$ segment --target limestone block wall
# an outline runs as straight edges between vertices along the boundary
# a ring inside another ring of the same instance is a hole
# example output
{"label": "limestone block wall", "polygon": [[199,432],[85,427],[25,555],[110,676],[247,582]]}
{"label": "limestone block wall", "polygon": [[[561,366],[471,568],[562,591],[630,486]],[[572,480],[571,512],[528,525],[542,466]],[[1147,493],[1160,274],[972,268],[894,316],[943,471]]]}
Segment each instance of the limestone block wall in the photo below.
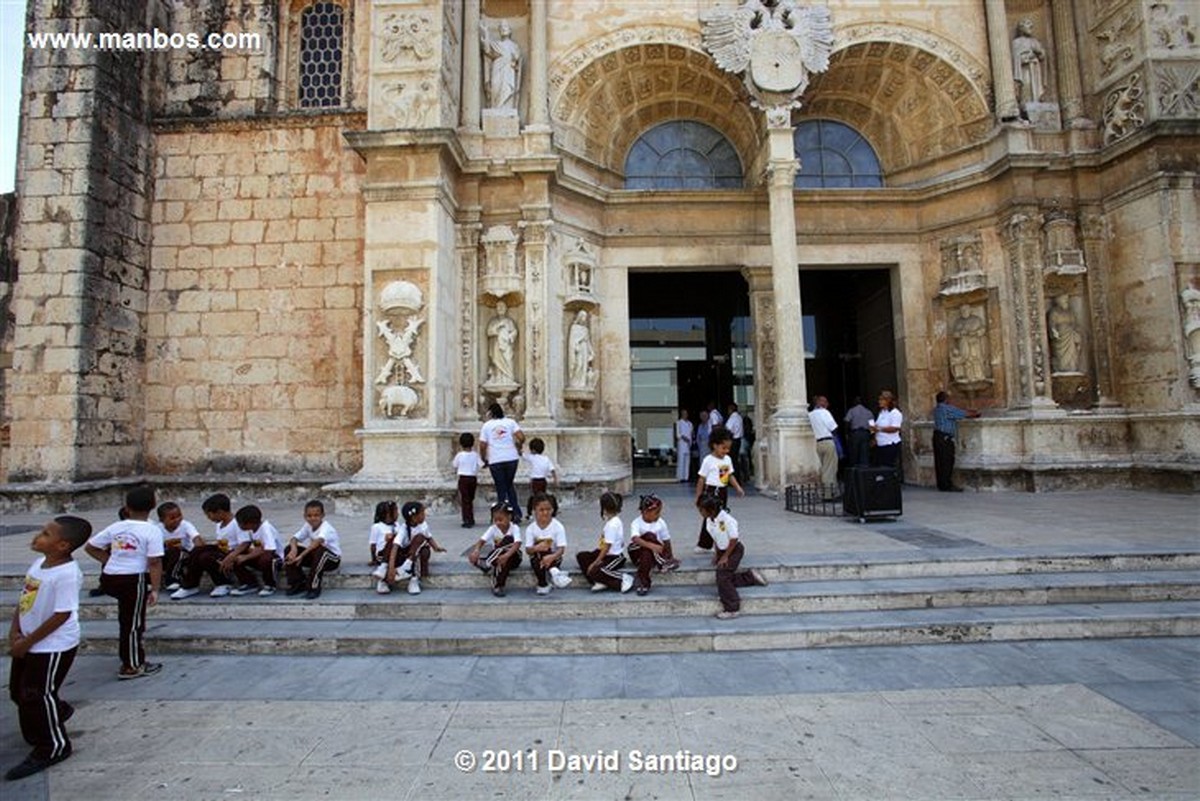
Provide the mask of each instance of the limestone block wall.
{"label": "limestone block wall", "polygon": [[360,455],[353,431],[361,423],[362,199],[363,161],[343,144],[344,118],[330,118],[293,127],[215,126],[203,130],[186,126],[158,134],[156,166],[157,180],[152,215],[155,226],[146,328],[145,407],[145,464],[147,472],[168,473],[216,471],[340,473],[357,469]]}

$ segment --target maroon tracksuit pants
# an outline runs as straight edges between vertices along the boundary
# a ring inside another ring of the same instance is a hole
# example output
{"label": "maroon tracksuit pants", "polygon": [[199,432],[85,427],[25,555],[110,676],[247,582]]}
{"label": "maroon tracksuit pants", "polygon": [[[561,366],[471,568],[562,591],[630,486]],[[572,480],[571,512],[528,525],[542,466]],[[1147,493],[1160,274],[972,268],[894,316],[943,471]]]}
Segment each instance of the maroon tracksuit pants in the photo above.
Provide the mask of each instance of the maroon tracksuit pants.
{"label": "maroon tracksuit pants", "polygon": [[118,606],[119,640],[119,654],[123,667],[137,669],[145,663],[144,636],[146,621],[146,610],[149,591],[149,574],[113,574],[101,573],[101,587],[106,594],[116,599]]}
{"label": "maroon tracksuit pants", "polygon": [[23,738],[33,747],[32,756],[38,759],[51,759],[71,753],[71,744],[65,728],[65,721],[74,711],[72,706],[58,697],[58,690],[63,684],[77,652],[77,647],[66,651],[42,653],[27,653],[24,657],[12,659],[9,682],[10,698],[18,705],[19,723]]}
{"label": "maroon tracksuit pants", "polygon": [[669,560],[673,559],[673,553],[670,539],[662,544],[655,534],[646,533],[638,535],[639,539],[646,542],[662,545],[662,554],[656,553],[650,548],[630,544],[628,551],[629,558],[637,567],[637,585],[648,588],[652,585],[650,576],[653,569],[664,567]]}
{"label": "maroon tracksuit pants", "polygon": [[600,551],[596,550],[577,553],[577,562],[587,581],[598,582],[613,590],[621,591],[623,574],[620,569],[626,561],[624,555],[604,555],[600,566],[595,574],[589,574],[588,570],[596,560],[600,558]]}

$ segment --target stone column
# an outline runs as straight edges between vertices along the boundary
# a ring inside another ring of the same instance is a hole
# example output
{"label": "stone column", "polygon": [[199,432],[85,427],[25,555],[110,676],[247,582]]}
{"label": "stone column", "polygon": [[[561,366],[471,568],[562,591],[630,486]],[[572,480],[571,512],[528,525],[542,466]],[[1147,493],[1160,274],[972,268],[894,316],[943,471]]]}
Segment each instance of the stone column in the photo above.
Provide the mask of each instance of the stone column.
{"label": "stone column", "polygon": [[549,424],[552,416],[550,401],[553,388],[561,386],[562,381],[551,372],[561,364],[552,357],[549,343],[561,341],[561,326],[553,333],[551,327],[559,315],[559,309],[551,306],[552,294],[549,279],[551,222],[548,207],[537,206],[523,208],[522,237],[525,265],[525,324],[526,362],[525,385],[526,401],[524,419],[534,427]]}
{"label": "stone column", "polygon": [[768,125],[768,178],[772,256],[772,283],[775,323],[774,351],[776,405],[770,421],[769,466],[768,482],[780,490],[789,484],[812,477],[818,470],[815,442],[806,412],[806,382],[801,300],[796,239],[794,199],[794,179],[799,166],[794,152],[793,129],[790,125],[774,126]]}
{"label": "stone column", "polygon": [[991,57],[996,114],[1001,121],[1011,121],[1019,118],[1020,112],[1015,90],[1011,48],[1012,33],[1007,19],[1004,0],[985,0],[985,5],[989,46]]}
{"label": "stone column", "polygon": [[1101,407],[1114,407],[1121,406],[1114,391],[1110,319],[1108,299],[1108,226],[1100,208],[1093,207],[1089,209],[1081,209],[1082,246],[1088,270],[1086,280],[1089,305],[1092,314],[1091,329],[1093,333],[1091,339],[1095,365],[1097,396],[1097,405]]}
{"label": "stone column", "polygon": [[462,97],[460,125],[471,132],[480,130],[482,87],[482,58],[480,46],[480,0],[465,0],[463,24],[462,67]]}
{"label": "stone column", "polygon": [[1091,127],[1091,123],[1084,117],[1078,49],[1075,26],[1074,2],[1051,2],[1052,20],[1061,113],[1065,128]]}
{"label": "stone column", "polygon": [[530,83],[528,127],[537,131],[548,130],[548,89],[547,2],[531,2],[530,43],[529,73]]}
{"label": "stone column", "polygon": [[776,408],[776,362],[774,346],[776,335],[774,300],[772,289],[772,271],[770,266],[746,266],[741,271],[748,285],[753,339],[752,345],[754,356],[755,417],[759,424],[760,435],[755,443],[751,458],[753,462],[755,486],[761,490],[769,486],[770,474],[769,449],[771,444],[770,429],[768,423]]}
{"label": "stone column", "polygon": [[478,302],[479,241],[482,226],[479,222],[480,213],[478,207],[464,211],[469,220],[456,226],[456,258],[458,267],[460,296],[459,301],[459,398],[455,418],[460,424],[477,422],[480,418],[478,377],[479,372],[476,341]]}
{"label": "stone column", "polygon": [[1009,382],[1015,396],[1012,406],[1030,408],[1036,413],[1057,409],[1051,395],[1047,351],[1046,312],[1042,282],[1041,216],[1035,208],[1016,209],[1003,223],[1001,233],[1007,257],[1012,298],[1010,320],[1015,329],[1016,364],[1015,369],[1017,380]]}

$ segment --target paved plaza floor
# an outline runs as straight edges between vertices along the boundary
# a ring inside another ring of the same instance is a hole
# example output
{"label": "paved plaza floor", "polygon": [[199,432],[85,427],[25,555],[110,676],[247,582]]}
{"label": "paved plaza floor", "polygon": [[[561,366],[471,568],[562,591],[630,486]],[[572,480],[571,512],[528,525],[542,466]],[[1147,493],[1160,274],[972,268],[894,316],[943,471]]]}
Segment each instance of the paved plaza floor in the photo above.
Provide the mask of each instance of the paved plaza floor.
{"label": "paved plaza floor", "polygon": [[[827,799],[834,801],[977,799],[1200,799],[1200,638],[1139,638],[677,654],[578,656],[257,656],[165,655],[161,674],[132,682],[115,681],[116,657],[89,654],[78,658],[62,695],[78,709],[68,726],[76,748],[72,758],[42,774],[0,787],[3,799],[500,799]],[[946,495],[906,489],[904,516],[895,521],[863,524],[788,514],[779,501],[760,497],[733,500],[752,564],[907,554],[917,559],[938,559],[948,554],[1197,551],[1200,508],[1195,497],[1129,492]],[[41,516],[11,515],[0,538],[0,563],[6,570],[29,560],[26,528]],[[11,703],[0,708],[0,759],[7,767],[25,754]],[[451,560],[477,535],[443,514],[430,521]],[[573,547],[591,540],[598,517],[590,507],[563,510]],[[687,491],[666,485],[667,513],[689,545],[694,518],[686,510]],[[300,505],[263,504],[284,531],[300,523]],[[369,519],[331,517],[349,540],[361,533],[364,552]],[[202,526],[197,499],[185,499],[189,517]],[[109,510],[88,511],[96,524],[111,518]]]}

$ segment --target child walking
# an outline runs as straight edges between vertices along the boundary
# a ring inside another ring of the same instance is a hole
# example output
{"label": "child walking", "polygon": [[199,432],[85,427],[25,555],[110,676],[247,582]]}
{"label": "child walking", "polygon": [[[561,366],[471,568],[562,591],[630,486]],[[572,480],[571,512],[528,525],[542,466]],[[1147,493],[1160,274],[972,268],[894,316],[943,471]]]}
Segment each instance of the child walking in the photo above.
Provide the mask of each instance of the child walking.
{"label": "child walking", "polygon": [[13,616],[8,637],[11,659],[9,690],[11,699],[17,704],[21,735],[33,749],[24,760],[6,772],[5,780],[15,780],[32,775],[68,758],[73,750],[64,724],[75,710],[57,695],[74,660],[80,641],[80,628],[78,619],[79,595],[83,580],[82,572],[71,554],[91,536],[92,527],[86,520],[72,516],[59,516],[46,523],[29,545],[39,557],[35,559],[26,574],[18,604]]}
{"label": "child walking", "polygon": [[588,581],[592,582],[591,591],[598,592],[610,589],[627,593],[634,585],[634,576],[620,570],[626,561],[624,526],[619,516],[623,503],[622,495],[612,492],[604,492],[600,498],[600,515],[605,522],[597,550],[577,552],[577,562]]}
{"label": "child walking", "polygon": [[243,539],[234,552],[234,572],[239,584],[230,594],[237,596],[255,593],[260,597],[269,597],[275,594],[277,587],[277,577],[284,555],[284,547],[278,531],[269,521],[265,521],[260,508],[253,504],[238,509],[235,518],[243,534]]}
{"label": "child walking", "polygon": [[524,546],[536,579],[536,591],[538,595],[549,595],[553,587],[564,588],[570,584],[571,578],[560,566],[566,551],[567,541],[565,529],[555,517],[557,510],[557,502],[553,495],[541,493],[532,497],[533,519],[525,529]]}
{"label": "child walking", "polygon": [[[379,593],[391,592],[391,585],[398,579],[408,579],[408,593],[414,595],[421,593],[420,579],[430,576],[429,562],[432,551],[442,552],[446,550],[433,537],[426,522],[426,508],[421,502],[411,501],[404,504],[400,511],[404,522],[404,529],[394,540],[388,555],[382,578],[376,588]],[[375,574],[378,579],[381,570],[377,569]]]}
{"label": "child walking", "polygon": [[530,453],[521,455],[529,466],[531,499],[527,508],[527,516],[532,516],[532,496],[539,493],[546,493],[548,489],[548,479],[557,484],[558,479],[555,466],[551,459],[544,455],[545,443],[541,438],[536,437],[529,440],[529,447]]}
{"label": "child walking", "polygon": [[[466,556],[471,564],[492,576],[492,594],[498,597],[504,597],[506,593],[505,586],[510,571],[518,566],[521,560],[521,550],[522,542],[520,529],[513,521],[513,513],[506,503],[498,502],[491,506],[490,512],[492,524],[475,544]],[[490,547],[486,556],[482,555],[484,547]]]}
{"label": "child walking", "polygon": [[117,679],[132,679],[156,673],[162,668],[161,663],[146,662],[144,640],[147,607],[157,603],[157,588],[161,583],[163,547],[161,529],[147,519],[156,506],[154,488],[142,485],[127,492],[125,503],[128,518],[111,525],[91,537],[85,546],[86,552],[102,563],[101,586],[107,595],[116,598],[118,606],[120,668]]}
{"label": "child walking", "polygon": [[305,524],[291,539],[285,554],[284,561],[289,587],[286,595],[293,596],[304,592],[308,600],[317,599],[321,595],[323,578],[326,572],[337,570],[340,565],[342,553],[339,535],[335,528],[325,520],[325,510],[322,502],[314,499],[305,504],[304,512]]}
{"label": "child walking", "polygon": [[640,597],[649,593],[651,585],[650,572],[655,568],[660,572],[672,571],[680,567],[680,562],[674,558],[669,530],[666,521],[661,518],[662,502],[655,494],[640,497],[639,507],[640,515],[630,525],[629,559],[638,567],[634,590]]}
{"label": "child walking", "polygon": [[156,511],[164,539],[163,580],[167,585],[163,588],[170,593],[182,587],[182,580],[199,533],[193,524],[184,519],[180,506],[171,500],[159,505]]}
{"label": "child walking", "polygon": [[740,540],[737,520],[724,509],[716,496],[710,496],[703,499],[700,504],[707,530],[715,545],[714,563],[716,570],[716,583],[722,610],[715,615],[721,620],[736,618],[740,612],[740,598],[737,588],[748,586],[766,586],[768,582],[758,570],[737,570],[744,555],[744,546]]}
{"label": "child walking", "polygon": [[[712,429],[709,438],[710,454],[705,456],[699,468],[696,489],[696,502],[698,506],[707,497],[718,497],[722,509],[727,509],[728,487],[732,485],[740,498],[745,494],[734,473],[734,466],[729,454],[732,443],[732,436],[726,428],[718,426]],[[701,553],[710,551],[713,547],[713,541],[708,532],[702,511],[702,517],[697,545],[694,551]]]}
{"label": "child walking", "polygon": [[456,471],[458,483],[457,488],[463,528],[470,528],[476,525],[473,506],[478,483],[478,473],[483,463],[475,447],[475,439],[472,434],[463,432],[458,439],[460,449],[452,462]]}
{"label": "child walking", "polygon": [[395,501],[380,501],[375,508],[373,524],[370,531],[369,538],[370,560],[368,566],[375,567],[386,562],[387,558],[387,549],[391,544],[397,533],[397,522],[399,518],[399,510]]}

